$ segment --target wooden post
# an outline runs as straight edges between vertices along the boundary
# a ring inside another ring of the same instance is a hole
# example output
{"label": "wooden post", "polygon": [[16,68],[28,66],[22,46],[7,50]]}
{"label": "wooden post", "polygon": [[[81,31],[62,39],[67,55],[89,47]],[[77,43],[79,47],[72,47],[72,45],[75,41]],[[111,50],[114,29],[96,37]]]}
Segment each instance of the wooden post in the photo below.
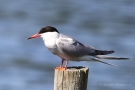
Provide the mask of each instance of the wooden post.
{"label": "wooden post", "polygon": [[77,66],[79,67],[67,67],[67,69],[62,71],[63,70],[55,69],[54,82],[54,90],[87,90],[88,73],[89,69],[81,66]]}

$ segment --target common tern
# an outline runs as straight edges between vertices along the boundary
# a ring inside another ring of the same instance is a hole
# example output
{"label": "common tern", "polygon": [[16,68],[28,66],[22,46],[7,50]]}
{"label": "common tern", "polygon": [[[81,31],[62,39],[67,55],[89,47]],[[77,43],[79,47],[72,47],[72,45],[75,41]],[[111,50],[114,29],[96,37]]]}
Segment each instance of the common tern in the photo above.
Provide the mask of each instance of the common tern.
{"label": "common tern", "polygon": [[41,28],[41,29],[38,33],[33,35],[28,38],[29,39],[31,39],[41,37],[43,40],[45,45],[53,54],[58,56],[62,59],[60,67],[57,68],[62,69],[63,67],[63,62],[66,61],[66,64],[64,68],[66,69],[68,64],[69,59],[71,61],[95,61],[99,62],[113,66],[117,67],[116,66],[116,65],[108,63],[103,61],[102,59],[106,59],[119,60],[126,60],[130,58],[118,57],[113,56],[109,56],[106,54],[111,54],[115,52],[112,50],[101,50],[95,49],[95,48],[91,46],[85,45],[74,39],[73,38],[66,35],[62,34],[54,27],[50,26],[48,26]]}

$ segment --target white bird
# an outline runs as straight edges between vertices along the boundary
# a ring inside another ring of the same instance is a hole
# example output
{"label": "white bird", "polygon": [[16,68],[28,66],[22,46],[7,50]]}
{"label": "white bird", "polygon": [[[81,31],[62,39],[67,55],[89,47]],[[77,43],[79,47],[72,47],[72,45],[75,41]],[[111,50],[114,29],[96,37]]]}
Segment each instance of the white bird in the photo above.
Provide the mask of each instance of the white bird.
{"label": "white bird", "polygon": [[27,39],[37,38],[39,37],[43,38],[44,43],[47,48],[55,55],[59,56],[62,60],[60,67],[57,68],[62,69],[63,67],[63,63],[66,59],[66,64],[64,68],[65,70],[67,67],[69,59],[71,61],[95,61],[99,62],[113,66],[117,66],[103,61],[101,60],[104,59],[108,59],[121,60],[125,60],[130,58],[127,58],[111,56],[106,55],[106,54],[110,54],[115,52],[112,50],[98,50],[91,46],[85,45],[74,39],[66,35],[62,34],[54,27],[50,26],[45,26],[47,27],[41,28],[41,29],[37,34],[33,35]]}

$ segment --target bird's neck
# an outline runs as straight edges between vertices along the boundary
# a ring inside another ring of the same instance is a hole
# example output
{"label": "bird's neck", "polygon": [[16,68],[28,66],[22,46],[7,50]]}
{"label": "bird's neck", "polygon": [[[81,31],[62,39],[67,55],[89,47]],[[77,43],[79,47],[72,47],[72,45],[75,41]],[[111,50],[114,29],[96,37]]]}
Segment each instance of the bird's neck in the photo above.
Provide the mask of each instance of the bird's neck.
{"label": "bird's neck", "polygon": [[52,51],[53,53],[52,48],[55,48],[56,44],[57,37],[58,39],[59,37],[59,33],[55,32],[48,32],[41,35],[43,36],[41,36],[43,39],[45,45],[50,51],[51,49],[51,53]]}
{"label": "bird's neck", "polygon": [[42,34],[41,38],[42,36],[43,40],[45,41],[58,38],[59,37],[59,33],[55,32],[49,32]]}

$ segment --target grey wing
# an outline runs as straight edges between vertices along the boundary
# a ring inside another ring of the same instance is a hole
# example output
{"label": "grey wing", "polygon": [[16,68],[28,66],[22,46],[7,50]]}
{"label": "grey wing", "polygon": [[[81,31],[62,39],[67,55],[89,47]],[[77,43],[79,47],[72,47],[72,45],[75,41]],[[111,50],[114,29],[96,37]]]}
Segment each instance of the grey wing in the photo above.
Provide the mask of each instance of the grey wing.
{"label": "grey wing", "polygon": [[76,40],[71,38],[61,38],[63,39],[59,39],[57,42],[57,45],[63,53],[64,53],[69,56],[73,58],[77,58],[82,56],[87,55],[90,53],[96,52],[95,51],[95,49],[94,48],[89,46],[90,47],[87,47]]}

